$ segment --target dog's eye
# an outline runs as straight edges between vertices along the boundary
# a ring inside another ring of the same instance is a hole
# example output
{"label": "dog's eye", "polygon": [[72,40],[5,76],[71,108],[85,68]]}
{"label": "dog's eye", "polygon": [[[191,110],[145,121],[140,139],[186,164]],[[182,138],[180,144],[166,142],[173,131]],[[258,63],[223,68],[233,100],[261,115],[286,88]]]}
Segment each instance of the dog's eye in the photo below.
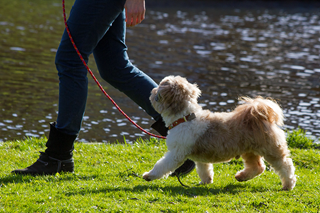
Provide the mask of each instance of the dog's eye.
{"label": "dog's eye", "polygon": [[160,94],[157,94],[156,98],[155,96],[155,101],[158,102],[162,99],[161,98]]}

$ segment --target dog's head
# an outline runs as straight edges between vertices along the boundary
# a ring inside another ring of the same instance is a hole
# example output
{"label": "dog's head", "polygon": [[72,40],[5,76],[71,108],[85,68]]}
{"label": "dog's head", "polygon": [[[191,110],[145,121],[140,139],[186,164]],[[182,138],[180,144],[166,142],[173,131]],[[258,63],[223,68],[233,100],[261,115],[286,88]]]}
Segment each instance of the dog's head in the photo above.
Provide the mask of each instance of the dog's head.
{"label": "dog's head", "polygon": [[173,115],[185,110],[190,104],[197,105],[197,100],[201,93],[201,92],[196,84],[192,84],[188,82],[185,78],[178,76],[168,76],[163,79],[160,83],[158,87],[153,89],[151,93],[150,100],[152,104],[156,111],[163,115],[164,111],[168,115]]}

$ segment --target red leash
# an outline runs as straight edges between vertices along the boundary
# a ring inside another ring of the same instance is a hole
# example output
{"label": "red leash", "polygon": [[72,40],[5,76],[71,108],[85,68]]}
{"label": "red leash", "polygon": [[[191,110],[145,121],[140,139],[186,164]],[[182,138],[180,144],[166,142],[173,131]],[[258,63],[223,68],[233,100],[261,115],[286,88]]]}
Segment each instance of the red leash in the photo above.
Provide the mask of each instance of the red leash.
{"label": "red leash", "polygon": [[79,57],[86,68],[100,89],[104,94],[113,104],[119,111],[122,115],[123,115],[134,125],[139,129],[145,133],[149,135],[157,138],[166,139],[166,137],[153,134],[145,130],[137,124],[121,110],[121,109],[116,103],[106,92],[96,78],[86,63],[77,47],[76,46],[74,41],[69,30],[67,23],[65,9],[65,0],[62,0],[63,13],[65,26],[67,32],[71,42]]}

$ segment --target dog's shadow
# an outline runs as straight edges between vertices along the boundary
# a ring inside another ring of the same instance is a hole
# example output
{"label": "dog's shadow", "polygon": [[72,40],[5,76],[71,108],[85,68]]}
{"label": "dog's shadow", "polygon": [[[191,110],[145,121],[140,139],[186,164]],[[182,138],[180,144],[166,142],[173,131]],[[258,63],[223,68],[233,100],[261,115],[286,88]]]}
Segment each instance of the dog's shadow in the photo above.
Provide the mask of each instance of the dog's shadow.
{"label": "dog's shadow", "polygon": [[[244,183],[231,183],[223,187],[219,187],[214,185],[214,183],[209,185],[202,185],[196,184],[189,187],[185,187],[181,185],[175,185],[165,186],[146,182],[145,184],[140,184],[133,187],[118,187],[107,186],[103,188],[89,189],[84,189],[80,187],[71,191],[65,193],[66,196],[93,194],[106,193],[122,191],[126,192],[130,192],[142,193],[149,190],[157,191],[160,190],[173,196],[178,195],[184,195],[189,197],[204,196],[209,195],[228,194],[235,195],[249,188],[248,184]],[[17,183],[22,183],[31,182],[34,180],[32,176],[16,175],[8,175],[8,176],[0,178],[0,184]],[[250,186],[252,192],[263,192],[269,190],[262,186]],[[87,180],[91,180],[96,178],[96,175],[77,175],[76,179]],[[74,181],[73,175],[59,177],[59,181]],[[47,176],[49,181],[57,177],[51,176]]]}
{"label": "dog's shadow", "polygon": [[[68,196],[92,194],[97,194],[101,193],[103,194],[113,192],[117,192],[122,191],[130,193],[134,192],[139,193],[143,193],[149,190],[156,191],[160,190],[173,196],[178,195],[184,195],[188,197],[192,197],[193,198],[198,196],[217,195],[222,193],[227,194],[234,195],[240,193],[244,188],[248,189],[248,186],[239,184],[228,184],[224,188],[210,187],[205,187],[197,186],[188,188],[181,186],[170,186],[148,185],[139,185],[132,187],[112,187],[108,186],[104,188],[98,189],[91,189],[93,190],[83,189],[75,190],[71,192],[68,192],[64,195]],[[250,191],[255,192],[261,192],[268,191],[263,187],[255,187]]]}

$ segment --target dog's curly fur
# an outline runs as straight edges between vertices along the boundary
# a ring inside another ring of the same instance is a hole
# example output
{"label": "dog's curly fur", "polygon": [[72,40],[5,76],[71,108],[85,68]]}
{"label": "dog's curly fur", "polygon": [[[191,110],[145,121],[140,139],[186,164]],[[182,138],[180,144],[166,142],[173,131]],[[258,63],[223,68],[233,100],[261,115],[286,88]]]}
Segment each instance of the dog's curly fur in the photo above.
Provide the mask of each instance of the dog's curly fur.
{"label": "dog's curly fur", "polygon": [[241,98],[244,104],[237,106],[234,111],[226,113],[213,113],[208,110],[203,110],[201,106],[196,102],[201,93],[196,84],[189,83],[186,79],[179,76],[168,76],[162,80],[159,86],[153,89],[150,98],[152,104],[156,111],[161,114],[167,127],[176,120],[191,113],[197,115],[194,120],[182,123],[169,131],[166,142],[169,151],[155,165],[151,171],[144,173],[143,178],[148,181],[161,178],[167,176],[182,164],[187,158],[196,161],[197,172],[201,179],[201,183],[206,184],[213,182],[213,167],[211,163],[226,162],[237,156],[241,156],[244,162],[244,169],[238,172],[234,177],[239,181],[247,181],[261,174],[265,169],[263,158],[271,165],[282,181],[283,190],[290,190],[295,187],[296,177],[294,173],[295,169],[291,158],[288,158],[289,152],[284,131],[277,126],[283,126],[283,112],[277,103],[273,100],[260,97],[253,99],[246,97]]}

